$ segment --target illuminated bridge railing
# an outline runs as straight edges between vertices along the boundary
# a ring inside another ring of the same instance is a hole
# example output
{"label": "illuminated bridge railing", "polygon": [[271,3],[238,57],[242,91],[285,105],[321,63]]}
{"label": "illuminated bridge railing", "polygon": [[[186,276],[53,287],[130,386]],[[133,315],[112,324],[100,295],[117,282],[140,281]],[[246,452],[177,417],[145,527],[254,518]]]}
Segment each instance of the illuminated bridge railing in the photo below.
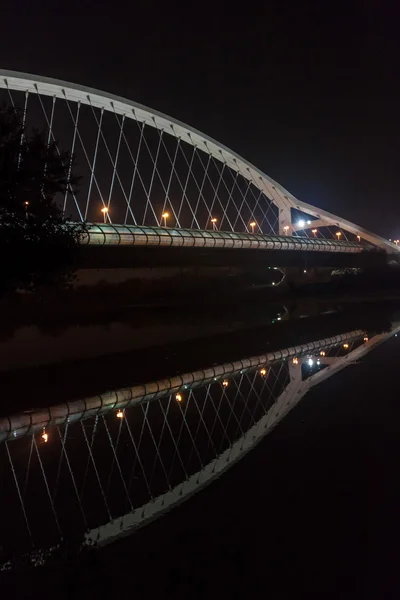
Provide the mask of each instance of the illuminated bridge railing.
{"label": "illuminated bridge railing", "polygon": [[398,330],[372,336],[360,330],[212,367],[39,410],[30,411],[1,419],[0,459],[3,466],[2,494],[3,521],[0,536],[1,554],[0,567],[6,570],[21,560],[34,564],[43,564],[50,555],[81,548],[87,545],[102,545],[134,531],[186,499],[220,475],[260,441],[312,387],[358,359]]}
{"label": "illuminated bridge railing", "polygon": [[144,246],[218,248],[269,250],[295,250],[342,253],[360,253],[374,248],[367,246],[354,242],[302,237],[270,236],[257,233],[237,233],[225,231],[202,230],[106,224],[90,224],[87,231],[82,240],[82,244],[87,245],[118,246]]}

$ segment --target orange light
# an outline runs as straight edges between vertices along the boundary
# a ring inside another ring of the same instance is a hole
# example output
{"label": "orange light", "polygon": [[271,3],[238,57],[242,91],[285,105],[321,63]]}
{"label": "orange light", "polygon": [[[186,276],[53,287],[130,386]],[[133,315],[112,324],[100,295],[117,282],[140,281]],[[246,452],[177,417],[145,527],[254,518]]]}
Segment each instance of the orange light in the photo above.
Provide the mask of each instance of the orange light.
{"label": "orange light", "polygon": [[368,342],[369,340],[369,339],[367,336],[363,338],[364,340],[364,342]]}
{"label": "orange light", "polygon": [[287,235],[287,233],[288,229],[289,231],[289,226],[287,225],[283,227],[283,229]]}
{"label": "orange light", "polygon": [[109,211],[108,207],[103,207],[101,210],[102,213],[105,214],[109,212]]}
{"label": "orange light", "polygon": [[211,223],[216,223],[217,222],[217,218],[212,218],[211,221]]}
{"label": "orange light", "polygon": [[25,201],[24,204],[26,206],[30,205],[29,204],[29,201]]}
{"label": "orange light", "polygon": [[262,368],[260,371],[260,375],[264,377],[265,375],[266,377],[267,372],[265,368]]}
{"label": "orange light", "polygon": [[224,387],[228,387],[229,384],[228,380],[224,379],[226,380],[223,380],[222,384]]}
{"label": "orange light", "polygon": [[43,428],[43,432],[41,436],[42,440],[43,438],[44,443],[47,443],[48,441],[48,437],[49,437],[45,430],[45,428]]}
{"label": "orange light", "polygon": [[166,212],[162,214],[162,218],[166,219],[167,218],[169,217],[169,213],[167,212]]}
{"label": "orange light", "polygon": [[176,401],[181,402],[183,399],[182,395],[179,393],[177,393],[175,397]]}
{"label": "orange light", "polygon": [[326,352],[325,351],[321,351],[320,354],[320,356],[326,356]]}
{"label": "orange light", "polygon": [[124,417],[124,414],[122,410],[120,408],[116,414],[117,418],[123,419],[122,418]]}
{"label": "orange light", "polygon": [[339,230],[337,233],[336,231],[336,236],[338,237],[338,241],[339,240],[342,234]]}
{"label": "orange light", "polygon": [[346,349],[350,348],[349,347],[349,345],[350,344],[347,343],[343,344],[343,348]]}
{"label": "orange light", "polygon": [[299,359],[296,357],[294,357],[293,360],[293,364],[296,365],[299,363]]}
{"label": "orange light", "polygon": [[361,240],[361,239],[360,235],[357,235],[358,242],[362,241]]}

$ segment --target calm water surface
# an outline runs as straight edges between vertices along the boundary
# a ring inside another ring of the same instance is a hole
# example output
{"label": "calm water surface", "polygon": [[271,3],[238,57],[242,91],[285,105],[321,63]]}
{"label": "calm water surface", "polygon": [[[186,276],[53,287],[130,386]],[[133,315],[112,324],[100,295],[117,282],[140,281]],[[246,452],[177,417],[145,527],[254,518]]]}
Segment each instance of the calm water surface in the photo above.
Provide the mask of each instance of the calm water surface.
{"label": "calm water surface", "polygon": [[[1,337],[2,369],[0,374],[1,406],[1,454],[3,523],[0,531],[4,585],[19,585],[21,597],[34,597],[38,585],[42,596],[82,597],[103,591],[123,597],[160,595],[165,597],[270,596],[274,598],[299,597],[397,597],[398,471],[399,460],[397,383],[400,310],[396,305],[311,301],[291,306],[267,305],[259,302],[231,315],[220,306],[197,313],[170,308],[158,309],[132,308],[129,320],[114,315],[109,323],[60,323],[55,329],[23,325]],[[23,571],[23,582],[14,574]],[[59,588],[63,576],[68,583]]]}

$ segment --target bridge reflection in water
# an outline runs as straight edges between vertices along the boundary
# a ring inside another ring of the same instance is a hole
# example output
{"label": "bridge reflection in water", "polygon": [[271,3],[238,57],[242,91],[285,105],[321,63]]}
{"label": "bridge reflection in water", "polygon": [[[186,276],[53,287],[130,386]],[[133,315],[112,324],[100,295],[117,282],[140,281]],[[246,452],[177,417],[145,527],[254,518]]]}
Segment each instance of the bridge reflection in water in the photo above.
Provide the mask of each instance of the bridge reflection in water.
{"label": "bridge reflection in water", "polygon": [[400,324],[393,322],[389,332],[359,329],[272,352],[223,364],[157,381],[43,409],[13,415],[0,419],[0,449],[3,468],[3,516],[1,540],[3,569],[11,567],[16,556],[34,564],[42,564],[51,554],[60,552],[71,543],[76,547],[102,545],[131,532],[178,504],[220,475],[260,441],[301,399],[310,389],[365,355],[400,329]]}

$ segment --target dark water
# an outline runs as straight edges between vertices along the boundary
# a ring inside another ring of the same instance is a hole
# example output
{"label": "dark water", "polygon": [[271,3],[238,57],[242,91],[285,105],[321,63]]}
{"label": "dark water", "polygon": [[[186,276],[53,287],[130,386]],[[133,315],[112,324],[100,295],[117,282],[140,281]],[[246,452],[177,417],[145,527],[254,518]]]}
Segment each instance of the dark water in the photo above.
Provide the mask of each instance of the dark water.
{"label": "dark water", "polygon": [[[112,597],[185,597],[359,598],[398,598],[399,587],[398,566],[399,502],[398,468],[400,456],[397,381],[400,337],[395,332],[400,322],[400,312],[395,304],[356,304],[336,301],[287,307],[258,305],[250,307],[238,319],[223,316],[223,310],[215,308],[201,324],[207,323],[206,335],[192,328],[178,338],[188,323],[196,324],[195,315],[176,317],[161,344],[143,343],[152,325],[151,319],[128,332],[136,340],[131,349],[109,354],[97,344],[80,360],[26,365],[1,373],[2,416],[98,394],[111,389],[153,381],[291,347],[360,331],[348,342],[325,344],[325,358],[339,359],[361,350],[380,336],[384,341],[313,387],[265,437],[229,469],[182,504],[130,535],[98,550],[81,552],[63,551],[41,568],[23,567],[2,574],[5,588],[18,597],[91,597],[104,593]],[[220,409],[203,413],[208,432],[219,414],[227,432],[218,420],[211,437],[200,427],[196,444],[199,454],[196,464],[191,437],[182,438],[179,450],[189,475],[214,457],[208,441],[223,451],[243,429],[247,429],[275,404],[286,384],[290,359],[270,365],[264,378],[259,369],[229,378],[229,385],[224,391],[221,379],[211,384],[208,402]],[[63,528],[80,533],[68,470],[64,461],[58,471],[61,444],[51,426],[48,446],[40,445],[40,430],[35,436],[52,493],[57,483],[56,504]],[[6,452],[2,452],[3,509],[2,550],[11,549],[15,557],[27,540]],[[33,530],[42,545],[56,538],[38,461],[32,460],[26,498]],[[150,403],[152,431],[168,423],[177,440],[182,423],[180,407],[166,394],[155,413],[156,401]],[[59,427],[66,442],[71,466],[79,479],[79,463],[85,466],[88,454],[78,423]],[[101,477],[109,475],[110,455],[105,456],[104,446],[119,433],[114,411],[104,415],[103,432],[98,435],[95,458]],[[108,519],[100,511],[101,500],[93,473],[86,483],[86,512],[92,527]],[[25,472],[32,435],[7,443],[19,481]],[[140,455],[148,472],[156,464],[152,485],[156,495],[165,491],[161,470],[150,452],[151,436],[146,437]],[[205,385],[194,388],[191,406],[183,409],[191,432],[199,425],[199,412],[190,408],[204,400]],[[109,499],[113,513],[123,513],[124,493],[114,468]],[[316,362],[319,351],[303,353],[302,380],[324,371]],[[160,445],[164,462],[170,457],[172,485],[182,478],[172,445]],[[125,416],[133,432],[143,424],[143,405],[126,409]],[[147,499],[142,480],[134,477],[132,490],[139,507]],[[123,448],[118,458],[123,471],[132,467]],[[171,402],[167,420],[162,418],[167,402]],[[226,402],[235,409],[224,413]],[[315,358],[312,367],[307,362],[311,354]],[[89,418],[84,425],[89,435]],[[157,313],[153,323],[162,321]]]}

